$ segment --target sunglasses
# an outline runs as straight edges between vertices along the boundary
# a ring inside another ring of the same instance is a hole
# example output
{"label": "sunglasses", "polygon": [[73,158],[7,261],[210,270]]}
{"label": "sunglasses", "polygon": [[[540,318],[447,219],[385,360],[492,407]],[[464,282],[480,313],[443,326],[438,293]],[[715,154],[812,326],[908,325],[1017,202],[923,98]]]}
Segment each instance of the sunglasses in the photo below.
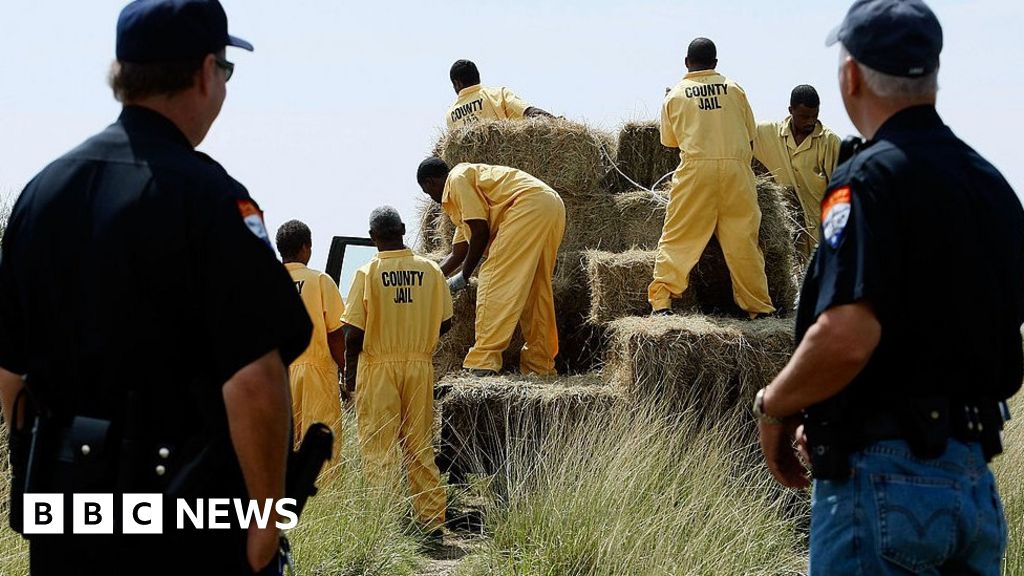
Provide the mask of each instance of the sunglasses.
{"label": "sunglasses", "polygon": [[229,81],[233,75],[235,64],[219,56],[215,56],[216,65],[225,71],[225,82]]}

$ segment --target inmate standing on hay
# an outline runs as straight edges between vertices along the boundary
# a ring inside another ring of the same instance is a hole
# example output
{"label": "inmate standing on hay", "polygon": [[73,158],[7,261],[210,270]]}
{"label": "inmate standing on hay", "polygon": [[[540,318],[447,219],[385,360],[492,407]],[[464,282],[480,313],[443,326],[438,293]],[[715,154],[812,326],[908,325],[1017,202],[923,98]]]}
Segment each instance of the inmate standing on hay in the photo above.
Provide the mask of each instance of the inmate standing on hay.
{"label": "inmate standing on hay", "polygon": [[441,264],[441,270],[448,276],[461,267],[462,271],[448,279],[453,293],[464,289],[481,259],[487,255],[480,272],[476,307],[475,342],[464,361],[464,367],[478,375],[499,372],[502,367],[502,356],[519,322],[526,342],[520,355],[520,369],[524,374],[555,375],[554,359],[558,353],[558,338],[552,286],[552,278],[565,227],[565,208],[559,195],[542,181],[520,170],[502,166],[462,163],[450,169],[440,158],[427,158],[418,167],[417,180],[424,193],[440,204],[456,227],[452,251]]}
{"label": "inmate standing on hay", "polygon": [[383,207],[371,212],[369,233],[379,252],[370,262],[358,269],[353,280],[344,317],[347,332],[346,385],[355,392],[359,439],[366,469],[375,483],[387,482],[395,478],[400,468],[397,451],[404,452],[415,517],[435,542],[440,540],[445,517],[446,497],[433,451],[433,404],[434,374],[432,358],[440,336],[451,328],[452,298],[445,278],[437,264],[414,254],[403,244],[405,226],[395,208]]}
{"label": "inmate standing on hay", "polygon": [[789,111],[790,116],[780,122],[758,123],[753,156],[767,168],[776,182],[794,192],[802,213],[802,230],[798,232],[797,248],[806,261],[816,248],[820,217],[820,204],[824,191],[838,160],[841,141],[839,137],[819,121],[820,99],[815,89],[808,85],[798,85],[791,91]]}
{"label": "inmate standing on hay", "polygon": [[754,177],[751,167],[752,143],[757,133],[754,118],[745,94],[737,84],[716,72],[717,58],[715,45],[707,38],[697,38],[690,43],[685,63],[689,72],[668,94],[662,107],[661,142],[667,147],[680,149],[681,162],[673,177],[673,184],[648,295],[654,314],[671,314],[671,299],[680,297],[687,288],[691,270],[696,265],[712,235],[719,239],[731,276],[735,301],[751,318],[774,311],[768,291],[764,260],[758,241],[761,216]]}
{"label": "inmate standing on hay", "polygon": [[120,12],[111,87],[124,107],[116,123],[48,166],[28,184],[15,205],[3,240],[0,284],[0,390],[5,422],[12,423],[12,520],[20,519],[21,493],[112,493],[117,503],[125,493],[163,493],[165,526],[162,535],[122,535],[120,515],[114,516],[114,535],[73,535],[69,520],[62,535],[29,536],[31,574],[189,574],[199,567],[207,574],[250,574],[259,569],[275,570],[279,536],[273,513],[267,528],[200,531],[174,529],[174,498],[280,499],[284,496],[290,413],[286,367],[308,344],[311,324],[286,272],[274,256],[259,210],[245,188],[209,157],[194,150],[218,117],[234,67],[226,58],[226,45],[252,50],[251,44],[228,35],[226,14],[216,0],[152,0],[131,3]]}
{"label": "inmate standing on hay", "polygon": [[446,123],[449,130],[477,124],[485,121],[504,120],[518,120],[535,117],[553,117],[550,113],[528,104],[506,87],[494,88],[481,86],[479,72],[475,64],[468,60],[457,60],[450,69],[450,78],[454,89],[458,96],[457,100],[448,111]]}
{"label": "inmate standing on hay", "polygon": [[304,432],[315,422],[327,424],[334,433],[334,456],[336,457],[341,445],[341,393],[339,367],[344,365],[345,336],[342,327],[343,301],[338,287],[329,275],[307,267],[312,251],[311,231],[306,224],[292,219],[281,226],[276,233],[276,247],[313,324],[313,333],[308,347],[289,367],[293,414],[293,439],[296,446],[301,443]]}
{"label": "inmate standing on hay", "polygon": [[[1002,451],[1001,431],[1008,412],[1004,401],[1019,390],[1024,375],[1020,327],[1024,319],[1024,214],[1019,199],[999,172],[946,127],[935,108],[942,30],[934,13],[920,0],[858,0],[828,40],[840,43],[840,91],[851,121],[869,141],[834,173],[823,200],[821,240],[802,289],[797,320],[797,349],[789,364],[757,398],[754,407],[767,464],[778,481],[791,487],[809,484],[792,446],[794,431],[805,443],[814,479],[810,536],[811,575],[998,574],[1007,541],[1006,524],[995,481],[986,463]],[[805,436],[797,431],[802,410]],[[953,293],[961,304],[949,304]]]}

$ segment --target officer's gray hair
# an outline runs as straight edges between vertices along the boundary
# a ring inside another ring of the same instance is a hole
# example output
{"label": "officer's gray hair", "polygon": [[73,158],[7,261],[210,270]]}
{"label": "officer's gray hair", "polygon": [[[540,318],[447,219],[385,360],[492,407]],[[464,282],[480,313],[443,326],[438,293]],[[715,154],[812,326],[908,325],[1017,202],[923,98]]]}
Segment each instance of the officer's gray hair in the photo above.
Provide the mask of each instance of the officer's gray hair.
{"label": "officer's gray hair", "polygon": [[[873,69],[853,59],[860,71],[865,83],[872,92],[882,98],[900,100],[914,100],[933,97],[938,93],[938,69],[924,76],[914,78],[895,76],[883,73]],[[844,62],[850,55],[844,46],[840,45],[840,62]]]}
{"label": "officer's gray hair", "polygon": [[369,223],[371,232],[380,238],[391,239],[400,239],[403,235],[403,228],[404,224],[398,211],[394,208],[390,206],[383,206],[375,209],[371,212]]}

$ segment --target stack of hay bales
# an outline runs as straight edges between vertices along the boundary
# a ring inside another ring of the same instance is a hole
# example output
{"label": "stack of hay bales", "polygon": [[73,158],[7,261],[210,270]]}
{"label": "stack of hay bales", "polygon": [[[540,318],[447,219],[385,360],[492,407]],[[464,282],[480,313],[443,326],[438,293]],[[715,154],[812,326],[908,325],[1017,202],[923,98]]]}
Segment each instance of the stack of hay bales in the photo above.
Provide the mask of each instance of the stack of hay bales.
{"label": "stack of hay bales", "polygon": [[[549,425],[578,422],[580,413],[600,417],[617,404],[652,401],[671,410],[699,409],[713,416],[740,407],[784,365],[792,350],[792,321],[784,315],[793,308],[796,291],[791,223],[786,215],[780,189],[764,178],[758,181],[758,198],[762,213],[760,243],[765,256],[769,290],[780,316],[750,322],[715,315],[736,316],[729,273],[717,241],[712,239],[691,276],[691,288],[676,307],[681,316],[650,319],[646,295],[668,200],[666,190],[625,190],[611,162],[648,188],[676,167],[678,155],[662,147],[654,123],[626,125],[616,146],[607,134],[568,121],[493,122],[449,132],[434,149],[450,165],[466,162],[504,165],[525,170],[549,184],[560,194],[566,206],[567,224],[553,283],[561,351],[556,364],[560,373],[575,375],[553,380],[526,379],[511,375],[476,379],[456,372],[474,339],[475,282],[455,299],[454,329],[443,339],[436,363],[442,387],[450,391],[441,403],[447,447],[466,468],[482,472],[497,471],[512,446],[535,448]],[[439,258],[450,249],[454,227],[437,205],[422,205],[420,247]],[[504,357],[505,372],[517,372],[521,338],[518,329]]]}
{"label": "stack of hay bales", "polygon": [[553,427],[582,425],[587,419],[604,417],[623,403],[622,389],[608,384],[596,373],[552,379],[516,376],[475,378],[454,374],[440,380],[439,387],[446,392],[439,404],[443,419],[441,435],[445,445],[441,448],[444,460],[452,462],[465,472],[494,473],[503,465],[511,450],[522,456],[540,450]]}

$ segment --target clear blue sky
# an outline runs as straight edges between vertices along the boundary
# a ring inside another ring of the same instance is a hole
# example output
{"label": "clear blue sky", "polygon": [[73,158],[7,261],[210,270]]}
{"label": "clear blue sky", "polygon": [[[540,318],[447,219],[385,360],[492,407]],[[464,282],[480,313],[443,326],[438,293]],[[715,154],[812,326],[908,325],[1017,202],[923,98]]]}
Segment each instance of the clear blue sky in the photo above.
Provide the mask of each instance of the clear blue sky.
{"label": "clear blue sky", "polygon": [[[331,235],[364,235],[369,211],[382,203],[397,206],[413,229],[419,196],[413,172],[440,133],[446,108],[455,98],[446,74],[453,60],[466,57],[479,63],[484,83],[508,86],[534,105],[611,130],[631,119],[655,119],[665,90],[683,74],[682,56],[689,39],[703,34],[718,44],[721,71],[745,87],[758,120],[784,117],[791,87],[802,82],[816,85],[823,99],[822,120],[840,134],[852,133],[836,88],[837,52],[822,45],[827,31],[840,20],[850,3],[830,0],[748,0],[724,2],[673,0],[604,1],[346,2],[331,0],[224,0],[232,32],[255,43],[256,53],[228,50],[236,68],[224,110],[203,148],[246,185],[265,210],[271,235],[288,218],[304,219],[314,230],[314,266],[323,268]],[[112,121],[119,111],[104,81],[114,50],[114,27],[122,0],[30,2],[6,0],[0,8],[0,191],[16,191],[49,161]],[[939,110],[960,136],[996,164],[1019,192],[1024,191],[1021,136],[1024,131],[1024,49],[1019,38],[1024,24],[1024,1],[932,0],[945,31]]]}

